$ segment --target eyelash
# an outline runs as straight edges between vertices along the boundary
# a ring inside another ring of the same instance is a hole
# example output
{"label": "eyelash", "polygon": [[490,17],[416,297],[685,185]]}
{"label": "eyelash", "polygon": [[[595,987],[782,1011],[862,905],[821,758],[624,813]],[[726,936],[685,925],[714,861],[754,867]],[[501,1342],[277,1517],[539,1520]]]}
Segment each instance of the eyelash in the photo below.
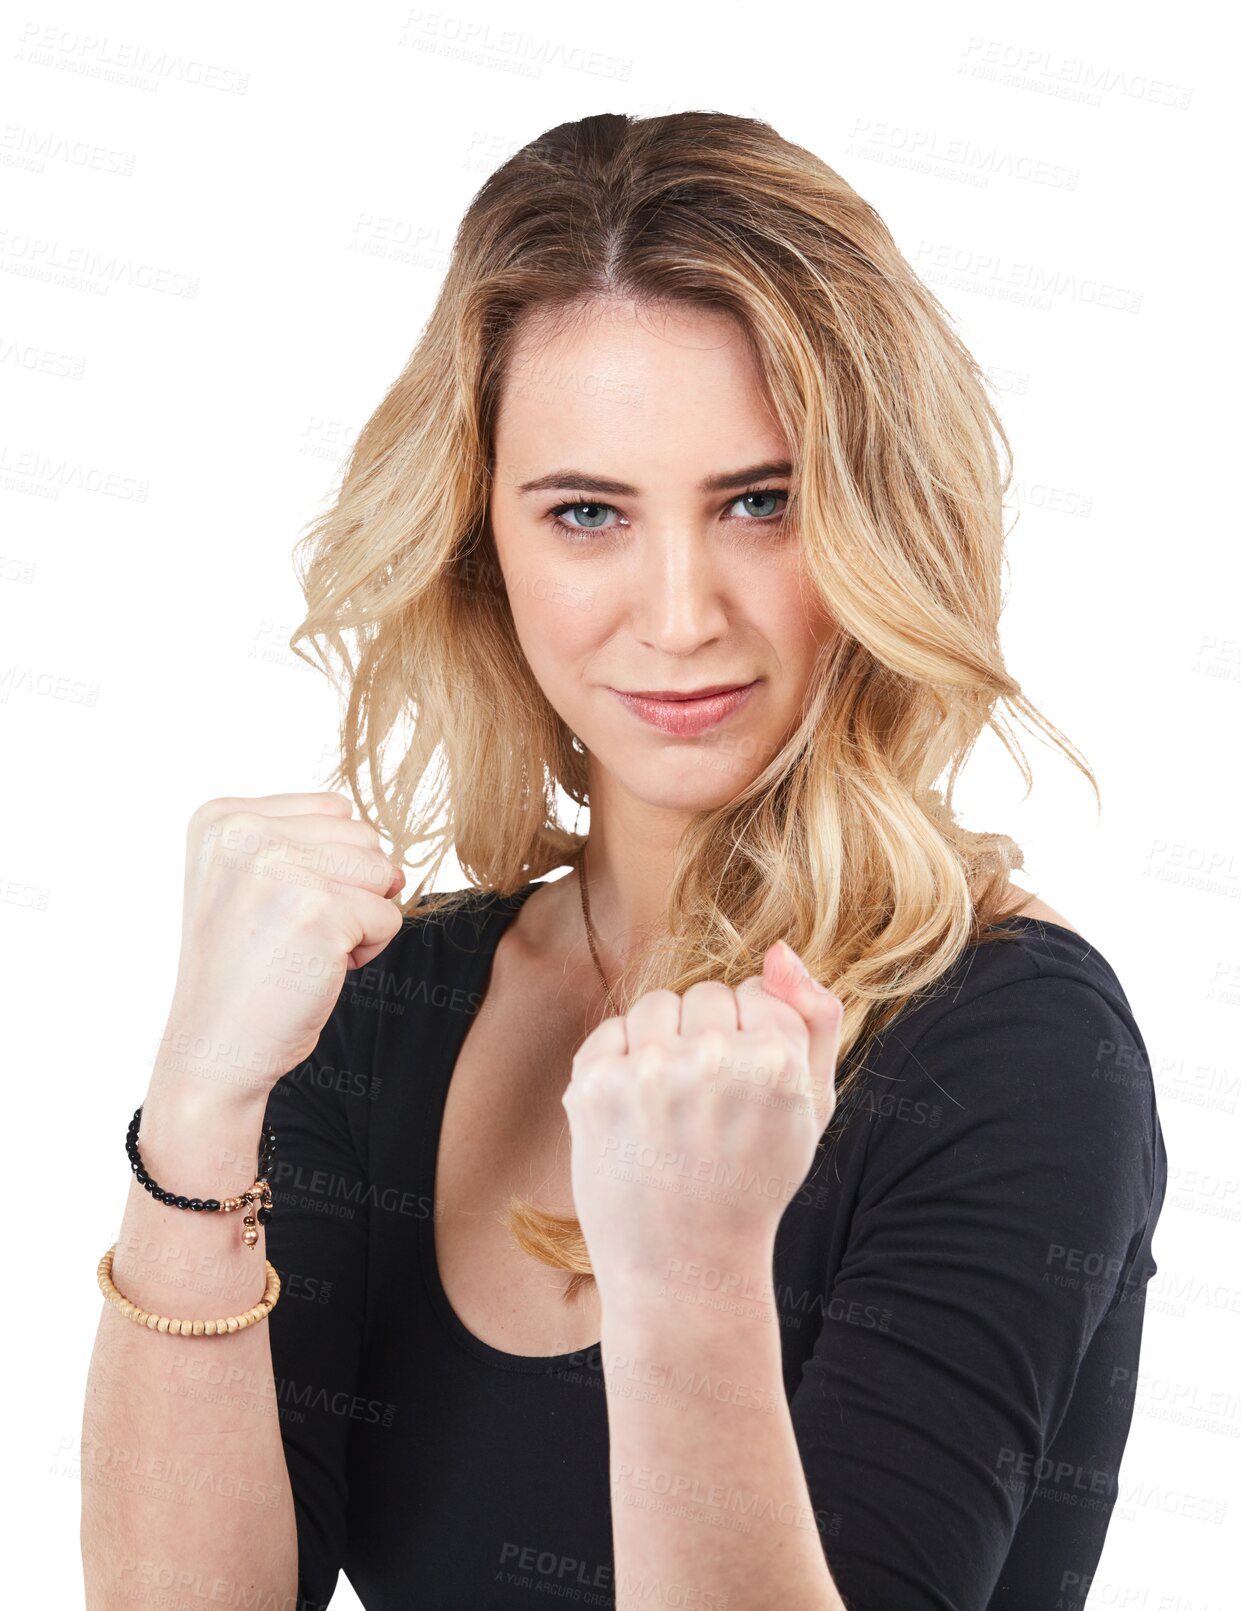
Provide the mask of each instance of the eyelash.
{"label": "eyelash", "polygon": [[[545,518],[560,531],[570,534],[574,540],[581,542],[597,535],[605,535],[616,530],[616,526],[590,528],[574,526],[560,518],[566,512],[583,506],[619,512],[616,506],[587,497],[557,504],[547,511]],[[784,499],[784,508],[772,515],[732,517],[750,525],[781,525],[785,517],[790,494],[783,489],[767,487],[754,487],[734,497],[729,506],[747,498],[770,495]]]}

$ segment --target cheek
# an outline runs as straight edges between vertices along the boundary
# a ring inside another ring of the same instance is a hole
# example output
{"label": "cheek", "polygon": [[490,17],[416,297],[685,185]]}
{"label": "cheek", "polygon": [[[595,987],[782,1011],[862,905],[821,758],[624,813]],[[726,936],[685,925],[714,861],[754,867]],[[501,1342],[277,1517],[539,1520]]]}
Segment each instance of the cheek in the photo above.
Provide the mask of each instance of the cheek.
{"label": "cheek", "polygon": [[805,656],[810,658],[837,632],[837,624],[826,602],[804,573],[789,591],[784,601],[787,631],[791,640],[800,643]]}
{"label": "cheek", "polygon": [[836,632],[837,624],[818,592],[805,577],[777,571],[754,575],[748,593],[750,618],[768,643],[774,646],[781,660],[791,667],[807,667]]}
{"label": "cheek", "polygon": [[558,669],[578,666],[588,654],[592,643],[591,628],[594,613],[590,594],[578,584],[545,576],[526,574],[508,578],[509,599],[520,645],[539,678],[554,676]]}
{"label": "cheek", "polygon": [[812,652],[816,654],[833,641],[837,636],[839,629],[838,623],[825,605],[816,601],[805,616],[805,628]]}
{"label": "cheek", "polygon": [[500,581],[506,593],[519,645],[539,683],[550,693],[564,694],[564,687],[554,688],[572,668],[580,666],[592,650],[593,624],[597,619],[594,594],[571,568],[556,564],[556,556],[542,551],[535,535],[516,522],[511,526],[493,521],[492,534],[500,570]]}

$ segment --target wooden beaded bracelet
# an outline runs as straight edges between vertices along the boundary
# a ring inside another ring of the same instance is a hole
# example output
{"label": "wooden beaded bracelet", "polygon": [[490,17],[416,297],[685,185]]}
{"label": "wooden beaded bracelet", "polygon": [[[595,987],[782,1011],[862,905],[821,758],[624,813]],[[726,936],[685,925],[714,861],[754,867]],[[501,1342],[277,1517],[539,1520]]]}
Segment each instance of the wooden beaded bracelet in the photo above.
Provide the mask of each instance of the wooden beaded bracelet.
{"label": "wooden beaded bracelet", "polygon": [[105,1253],[99,1262],[97,1272],[99,1285],[105,1297],[129,1318],[148,1329],[182,1337],[216,1336],[233,1333],[267,1318],[278,1300],[281,1286],[279,1274],[269,1260],[265,1260],[267,1275],[266,1285],[262,1298],[250,1309],[241,1314],[216,1319],[190,1320],[157,1315],[138,1307],[123,1295],[115,1285],[111,1275],[113,1256],[118,1244],[114,1243]]}

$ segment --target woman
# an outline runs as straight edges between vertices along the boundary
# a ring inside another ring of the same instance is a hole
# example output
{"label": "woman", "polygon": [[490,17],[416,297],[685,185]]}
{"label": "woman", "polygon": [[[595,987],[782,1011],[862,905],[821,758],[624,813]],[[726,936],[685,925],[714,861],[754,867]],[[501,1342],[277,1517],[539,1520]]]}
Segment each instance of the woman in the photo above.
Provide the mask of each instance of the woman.
{"label": "woman", "polygon": [[[1082,1605],[1105,1538],[1132,1406],[1110,1387],[1136,1368],[1166,1161],[1143,1042],[1114,970],[1065,917],[1010,882],[1019,847],[956,821],[951,786],[973,743],[1005,704],[1035,721],[1095,781],[1006,670],[999,644],[1005,441],[976,366],[869,206],[818,159],[751,119],[697,112],[642,119],[604,114],[551,129],[492,174],[466,212],[439,300],[408,364],[358,439],[337,502],[310,533],[302,639],[342,651],[348,700],[338,772],[373,825],[347,821],[341,795],[214,802],[196,814],[175,1027],[247,1024],[248,1096],[224,1096],[215,1058],[153,1078],[141,1125],[148,1178],[239,1191],[245,1167],[204,1180],[204,1151],[254,1157],[261,1098],[277,1145],[265,1246],[284,1293],[237,1336],[207,1336],[181,1353],[272,1375],[274,1407],[250,1422],[187,1393],[148,1434],[209,1436],[272,1480],[269,1531],[219,1497],[196,1500],[200,1545],[164,1545],[258,1583],[325,1605],[342,1566],[367,1607],[509,1607],[549,1594],[587,1605],[931,1611]],[[139,1178],[122,1236],[203,1237],[220,1227],[168,1212]],[[148,1373],[173,1343],[121,1321],[116,1298],[96,1350]],[[426,844],[424,886],[398,911],[376,828],[396,852]],[[141,1500],[91,1495],[91,1528],[138,1528]],[[153,1308],[138,1254],[111,1265],[116,1290]],[[470,880],[450,895],[425,890],[449,849]],[[256,876],[293,860],[307,868],[308,897]],[[591,818],[588,837],[562,825],[556,786]],[[223,1290],[198,1287],[204,1316]]]}

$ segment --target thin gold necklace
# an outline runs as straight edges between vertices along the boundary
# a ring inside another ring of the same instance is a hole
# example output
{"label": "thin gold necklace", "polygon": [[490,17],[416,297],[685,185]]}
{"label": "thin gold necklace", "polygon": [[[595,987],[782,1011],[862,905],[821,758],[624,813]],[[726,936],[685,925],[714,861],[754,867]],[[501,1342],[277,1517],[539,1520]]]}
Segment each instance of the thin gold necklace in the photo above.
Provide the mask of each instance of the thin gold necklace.
{"label": "thin gold necklace", "polygon": [[597,948],[593,924],[590,916],[586,877],[586,846],[583,844],[578,861],[578,881],[587,939],[594,964],[605,989],[610,1015],[617,1016],[618,1012],[613,994],[601,964]]}

